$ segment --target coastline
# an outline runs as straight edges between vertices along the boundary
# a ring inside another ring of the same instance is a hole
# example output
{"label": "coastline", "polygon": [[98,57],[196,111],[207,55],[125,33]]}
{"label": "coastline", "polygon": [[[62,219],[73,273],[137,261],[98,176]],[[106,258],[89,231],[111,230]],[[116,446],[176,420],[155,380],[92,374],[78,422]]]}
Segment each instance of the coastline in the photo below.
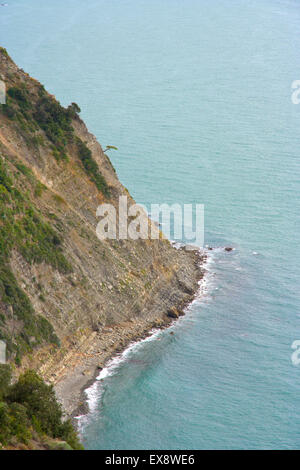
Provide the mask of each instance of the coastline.
{"label": "coastline", "polygon": [[[15,338],[23,344],[24,337],[28,343],[16,372],[17,376],[29,369],[34,369],[46,383],[52,385],[66,417],[78,415],[78,408],[86,409],[83,391],[94,381],[99,371],[110,359],[126,349],[129,344],[149,336],[153,328],[165,328],[176,318],[184,314],[183,310],[193,299],[199,288],[198,282],[203,276],[202,268],[205,252],[198,252],[197,248],[171,242],[161,234],[157,239],[122,239],[118,242],[108,239],[99,241],[96,230],[98,207],[108,198],[116,210],[123,195],[129,203],[135,203],[128,191],[121,183],[107,155],[77,113],[64,108],[44,88],[41,84],[27,74],[14,63],[5,49],[0,49],[0,70],[9,88],[23,89],[31,104],[29,122],[33,119],[44,143],[29,151],[27,144],[32,138],[30,127],[23,138],[23,129],[4,114],[0,137],[9,171],[16,186],[41,217],[39,229],[43,234],[43,224],[49,224],[52,242],[46,242],[39,231],[32,246],[41,245],[41,254],[36,262],[33,248],[29,250],[28,258],[24,257],[17,237],[12,240],[8,266],[14,293],[17,287],[27,295],[29,325],[36,323],[36,314],[45,319],[36,330],[20,321]],[[56,111],[68,124],[68,133],[63,126],[59,127],[66,143],[64,150],[68,158],[60,162],[53,153],[51,126],[45,130],[39,119],[41,107],[41,93],[45,113],[54,109],[52,119],[56,122]],[[5,320],[1,333],[10,337],[14,324],[14,309],[23,313],[23,297],[14,294],[2,308]],[[13,104],[14,112],[22,112],[16,98]],[[35,198],[35,188],[43,188],[39,196]],[[83,158],[89,160],[88,169],[82,163]],[[149,225],[149,220],[145,212],[142,216]],[[13,219],[18,220],[17,208]],[[93,167],[96,173],[89,171]]]}
{"label": "coastline", "polygon": [[[196,298],[201,290],[202,281],[204,277],[207,258],[205,251],[196,251],[195,255],[197,266],[197,279],[195,279],[195,290],[187,297],[186,293],[182,296],[183,300],[172,308],[178,312],[178,316],[169,313],[171,309],[163,306],[159,319],[151,320],[141,318],[137,318],[133,321],[129,322],[125,322],[106,329],[102,332],[100,339],[98,335],[94,338],[91,353],[63,377],[54,387],[58,399],[62,404],[66,417],[71,419],[74,425],[78,427],[79,418],[87,415],[90,411],[86,392],[97,380],[102,370],[106,368],[110,362],[117,358],[132,346],[152,336],[156,330],[163,330],[173,325],[181,316],[185,315],[187,308]],[[102,349],[99,351],[100,343]]]}
{"label": "coastline", "polygon": [[[123,354],[133,346],[140,343],[145,340],[150,338],[158,332],[171,327],[176,320],[169,319],[171,320],[160,326],[153,326],[151,329],[132,338],[125,347],[115,354],[109,357],[108,358],[100,369],[97,366],[94,371],[93,377],[88,380],[85,385],[81,388],[80,393],[80,403],[78,407],[74,410],[70,416],[74,425],[75,424],[78,428],[78,420],[82,418],[91,412],[88,402],[89,398],[87,394],[87,390],[95,384],[99,380],[99,376],[103,370],[109,367],[111,362],[112,362]],[[189,304],[190,304],[193,300]]]}

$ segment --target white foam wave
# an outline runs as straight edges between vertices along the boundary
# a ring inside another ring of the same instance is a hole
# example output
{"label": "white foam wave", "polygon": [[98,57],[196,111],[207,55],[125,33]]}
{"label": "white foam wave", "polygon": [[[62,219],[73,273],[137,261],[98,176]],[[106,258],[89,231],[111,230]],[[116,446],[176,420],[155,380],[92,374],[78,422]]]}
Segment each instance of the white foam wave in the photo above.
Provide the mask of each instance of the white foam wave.
{"label": "white foam wave", "polygon": [[99,383],[105,379],[115,374],[122,363],[127,360],[129,356],[137,350],[146,342],[155,340],[161,333],[162,335],[162,330],[158,329],[154,329],[150,332],[148,337],[138,341],[131,343],[124,351],[113,358],[107,363],[106,367],[104,367],[96,378],[95,382],[91,386],[85,390],[86,398],[90,414],[86,415],[77,416],[79,431],[80,433],[89,420],[89,416],[94,413],[97,409],[98,404],[101,398],[102,391]]}
{"label": "white foam wave", "polygon": [[161,330],[154,329],[150,332],[148,337],[138,341],[131,343],[123,352],[116,356],[107,363],[106,367],[102,369],[96,380],[99,381],[103,380],[108,377],[114,374],[119,367],[121,363],[125,361],[130,355],[138,349],[146,342],[154,340],[160,333],[161,335]]}
{"label": "white foam wave", "polygon": [[[153,341],[159,336],[163,334],[164,330],[158,329],[153,329],[147,338],[131,343],[123,352],[111,359],[101,371],[92,385],[88,388],[85,391],[87,398],[87,402],[89,409],[89,414],[77,417],[79,424],[79,431],[81,432],[86,423],[89,421],[89,417],[96,411],[98,404],[101,399],[101,395],[103,391],[100,383],[117,372],[121,364],[128,359],[130,355],[137,352],[138,349],[142,347],[145,342]],[[224,252],[224,246],[213,250],[201,249],[199,252],[206,255],[206,259],[203,265],[205,271],[205,275],[199,282],[199,288],[194,300],[186,309],[185,314],[191,309],[194,302],[199,303],[203,302],[209,295],[213,288],[215,273],[213,269],[215,262],[216,255],[221,252]],[[175,320],[170,326],[170,328],[180,324],[186,317],[182,317],[179,321]],[[178,249],[183,247],[184,243],[172,242],[173,246]]]}

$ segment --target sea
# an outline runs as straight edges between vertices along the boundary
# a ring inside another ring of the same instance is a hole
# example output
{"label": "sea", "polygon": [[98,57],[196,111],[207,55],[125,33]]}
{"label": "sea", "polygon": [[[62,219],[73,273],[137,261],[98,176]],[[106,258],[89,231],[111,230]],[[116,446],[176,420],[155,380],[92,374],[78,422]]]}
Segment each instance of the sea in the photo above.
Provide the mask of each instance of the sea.
{"label": "sea", "polygon": [[[209,252],[205,279],[195,300],[188,308],[185,316],[167,330],[154,332],[150,338],[134,345],[110,363],[87,393],[91,412],[79,421],[82,440],[86,449],[295,449],[300,447],[300,366],[295,359],[300,332],[300,304],[299,295],[300,261],[299,231],[300,227],[300,104],[296,104],[294,87],[300,79],[300,0],[8,0],[0,6],[0,41],[18,65],[38,80],[65,105],[75,101],[81,108],[81,116],[103,146],[112,145],[119,149],[109,154],[120,178],[137,202],[147,205],[154,203],[205,204],[205,244],[217,249]],[[232,252],[224,252],[224,246],[234,247]]]}

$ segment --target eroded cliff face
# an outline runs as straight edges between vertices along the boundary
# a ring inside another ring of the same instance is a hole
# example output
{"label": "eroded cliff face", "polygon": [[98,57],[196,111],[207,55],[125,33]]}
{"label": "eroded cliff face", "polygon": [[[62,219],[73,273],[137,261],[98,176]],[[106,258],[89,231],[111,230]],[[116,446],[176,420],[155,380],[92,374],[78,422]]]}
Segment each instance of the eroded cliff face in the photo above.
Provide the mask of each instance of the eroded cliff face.
{"label": "eroded cliff face", "polygon": [[[96,235],[97,218],[96,211],[99,204],[106,201],[118,207],[119,196],[125,195],[133,202],[127,191],[120,182],[108,158],[94,136],[90,134],[73,105],[66,111],[44,89],[40,83],[31,78],[14,64],[4,49],[0,49],[0,79],[6,83],[8,104],[0,106],[0,160],[1,164],[0,187],[0,334],[9,344],[10,359],[19,363],[21,369],[35,367],[48,382],[59,383],[79,367],[83,376],[87,361],[102,362],[112,353],[154,326],[163,324],[170,320],[166,313],[174,306],[179,310],[193,297],[200,277],[199,258],[195,253],[174,249],[167,240],[99,240]],[[22,302],[31,304],[24,307],[31,313],[22,317]],[[89,163],[96,162],[98,171]],[[40,324],[38,331],[32,324]]]}

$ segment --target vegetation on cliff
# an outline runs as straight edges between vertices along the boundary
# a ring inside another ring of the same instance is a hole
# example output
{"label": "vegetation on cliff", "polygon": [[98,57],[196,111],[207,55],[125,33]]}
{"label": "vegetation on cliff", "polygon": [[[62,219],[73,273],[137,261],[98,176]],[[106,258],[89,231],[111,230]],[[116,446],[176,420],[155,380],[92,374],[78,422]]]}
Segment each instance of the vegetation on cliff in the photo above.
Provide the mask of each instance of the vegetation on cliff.
{"label": "vegetation on cliff", "polygon": [[10,87],[7,91],[7,100],[6,104],[0,105],[0,111],[10,119],[15,121],[18,125],[28,143],[35,145],[44,145],[44,140],[41,134],[36,135],[37,131],[42,130],[51,144],[52,153],[56,160],[68,160],[68,145],[76,144],[78,155],[88,176],[95,184],[98,190],[109,197],[109,188],[94,159],[91,152],[83,141],[78,137],[74,138],[74,130],[72,124],[72,119],[75,119],[80,111],[79,106],[74,102],[67,108],[62,107],[54,98],[47,93],[42,85],[39,85],[38,92],[38,98],[32,95],[24,83]]}
{"label": "vegetation on cliff", "polygon": [[76,141],[78,150],[78,154],[86,172],[99,190],[103,192],[105,196],[109,196],[109,190],[105,180],[101,173],[98,171],[98,167],[96,163],[92,157],[92,154],[90,150],[87,146],[80,138],[76,137]]}
{"label": "vegetation on cliff", "polygon": [[[29,448],[34,446],[34,442],[40,446],[47,448],[55,448],[62,444],[61,441],[65,442],[64,449],[82,449],[80,442],[70,420],[62,421],[63,415],[62,410],[56,399],[53,387],[45,384],[44,382],[34,371],[30,370],[21,375],[16,383],[11,384],[11,368],[7,365],[0,365],[0,445],[7,447],[23,444]],[[60,441],[60,443],[53,441],[55,439]]]}
{"label": "vegetation on cliff", "polygon": [[27,295],[18,285],[9,263],[11,249],[17,249],[29,263],[38,263],[45,262],[62,272],[66,273],[71,271],[71,265],[66,259],[61,249],[62,240],[60,235],[45,219],[34,206],[30,200],[27,192],[19,190],[13,182],[18,180],[18,170],[25,174],[30,181],[34,183],[34,177],[27,167],[16,164],[15,172],[10,175],[5,161],[0,158],[0,299],[11,311],[12,323],[22,324],[22,329],[14,328],[12,332],[5,327],[9,317],[0,312],[0,339],[5,340],[7,344],[7,351],[9,356],[13,354],[17,363],[24,352],[30,351],[32,347],[44,342],[58,344],[58,339],[54,332],[52,325],[42,316],[36,315]]}
{"label": "vegetation on cliff", "polygon": [[[14,380],[28,367],[37,370],[47,383],[53,383],[59,399],[70,416],[80,399],[80,390],[92,372],[84,364],[88,357],[94,366],[105,361],[130,340],[143,334],[155,325],[161,325],[168,321],[167,312],[174,305],[182,307],[191,297],[198,284],[199,272],[197,259],[182,250],[174,250],[167,240],[107,240],[99,241],[96,234],[98,206],[108,199],[117,208],[120,196],[125,195],[133,202],[128,192],[121,184],[107,156],[78,115],[80,110],[74,102],[65,109],[46,91],[42,85],[16,66],[5,51],[0,48],[0,79],[5,82],[7,93],[7,104],[0,106],[0,338],[7,343],[8,361],[12,365]],[[44,389],[40,381],[28,373],[18,386],[9,384],[1,401],[0,435],[7,448],[14,442],[37,441],[35,433],[44,433],[52,439],[70,442],[58,418],[53,428],[47,416],[39,409],[33,408],[24,391],[34,382],[43,397]],[[59,444],[47,442],[48,449]],[[48,425],[42,428],[40,419]],[[56,405],[50,404],[55,413]],[[105,151],[115,148],[109,145]]]}
{"label": "vegetation on cliff", "polygon": [[[0,148],[0,339],[5,340],[9,357],[14,358],[17,364],[24,353],[43,343],[60,344],[51,324],[43,317],[35,314],[33,307],[27,295],[19,286],[10,266],[10,258],[13,249],[21,254],[28,263],[45,263],[64,274],[72,272],[72,267],[63,254],[61,235],[37,208],[35,201],[46,188],[41,182],[36,179],[31,169],[19,161],[8,157]],[[48,94],[40,83],[30,79],[23,81],[18,74],[10,74],[8,83],[6,104],[0,105],[0,116],[6,117],[13,127],[24,140],[29,149],[35,150],[41,147],[49,147],[49,153],[61,164],[69,159],[69,152],[77,154],[86,173],[90,179],[105,196],[109,195],[108,186],[86,144],[74,132],[72,120],[77,119],[80,109],[75,102],[67,108],[62,107],[52,96]],[[5,49],[0,48],[0,56],[10,59]]]}
{"label": "vegetation on cliff", "polygon": [[[0,114],[5,115],[10,119],[16,122],[27,143],[35,145],[45,145],[44,137],[38,133],[41,129],[51,144],[52,152],[53,156],[58,160],[68,160],[68,145],[76,144],[78,149],[78,154],[80,159],[87,174],[101,192],[107,196],[109,195],[109,189],[107,184],[97,165],[85,143],[78,137],[74,138],[74,129],[72,125],[72,120],[78,118],[78,114],[81,110],[76,103],[72,103],[68,108],[64,108],[55,98],[47,93],[43,85],[37,83],[37,92],[32,90],[23,82],[19,80],[17,76],[13,76],[13,86],[8,87],[7,91],[6,104],[0,104]],[[9,57],[5,48],[0,47],[0,53],[7,58]]]}
{"label": "vegetation on cliff", "polygon": [[[12,133],[14,142],[21,142],[21,147],[35,157],[39,156],[41,150],[61,168],[69,162],[71,155],[103,195],[109,197],[109,188],[91,152],[85,142],[75,133],[72,123],[77,119],[80,109],[75,102],[67,108],[62,107],[52,96],[47,93],[42,85],[14,66],[5,49],[0,48],[0,66],[5,64],[6,104],[0,104],[0,308],[0,339],[5,341],[7,348],[7,358],[11,364],[21,365],[22,355],[31,353],[37,346],[49,345],[59,346],[60,342],[51,323],[44,316],[37,313],[27,293],[23,280],[17,279],[12,267],[12,257],[15,252],[29,265],[37,266],[42,263],[52,267],[54,271],[66,276],[73,272],[72,264],[65,256],[63,231],[56,215],[46,210],[39,200],[47,190],[46,186],[38,179],[28,163],[10,148],[11,136],[6,134],[3,139],[2,129]],[[10,365],[0,365],[0,448],[18,448],[23,444],[25,448],[74,449],[82,448],[71,421],[64,421],[61,405],[57,402],[53,387],[46,384],[34,371],[28,370],[15,383],[11,382],[12,370]],[[43,285],[37,284],[40,290],[39,301],[46,302]],[[54,194],[57,200],[64,201],[58,194]]]}

